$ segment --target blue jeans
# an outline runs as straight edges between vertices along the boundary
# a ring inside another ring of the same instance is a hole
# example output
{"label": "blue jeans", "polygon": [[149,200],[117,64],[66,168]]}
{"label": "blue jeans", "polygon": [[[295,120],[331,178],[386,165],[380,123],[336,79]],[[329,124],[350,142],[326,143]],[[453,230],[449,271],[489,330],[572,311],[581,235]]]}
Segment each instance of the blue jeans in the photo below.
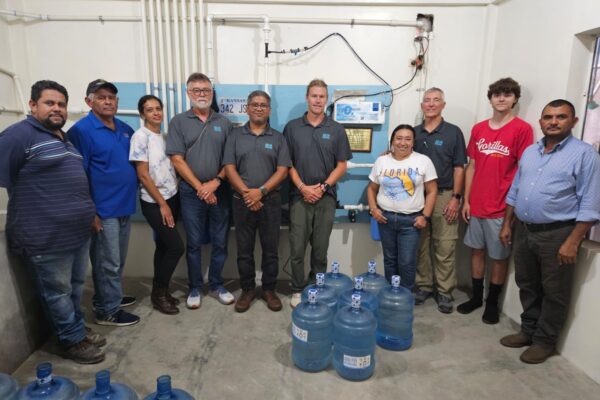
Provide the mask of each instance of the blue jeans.
{"label": "blue jeans", "polygon": [[118,311],[122,300],[122,289],[121,282],[127,254],[131,226],[130,217],[125,217],[101,219],[103,229],[92,236],[90,255],[92,267],[92,274],[95,292],[93,299],[96,315],[100,319],[105,319]]}
{"label": "blue jeans", "polygon": [[210,289],[214,290],[218,287],[223,285],[222,272],[227,254],[227,238],[229,227],[229,190],[222,185],[215,193],[218,200],[216,205],[210,205],[198,198],[195,190],[184,181],[180,182],[181,213],[186,232],[186,258],[188,266],[188,277],[190,289],[201,289],[203,282],[203,278],[201,266],[201,248],[205,238],[205,233],[208,226],[208,237],[212,246],[208,278]]}
{"label": "blue jeans", "polygon": [[83,245],[76,249],[65,252],[31,256],[24,256],[25,263],[35,282],[40,300],[45,313],[60,342],[66,346],[74,344],[83,340],[85,336],[85,328],[83,314],[80,307],[86,270],[88,263],[88,255],[90,243],[88,239]]}
{"label": "blue jeans", "polygon": [[401,281],[401,285],[412,290],[415,282],[417,258],[420,236],[420,231],[413,226],[415,222],[415,217],[421,213],[407,214],[401,214],[385,211],[383,211],[383,215],[387,218],[387,224],[379,224],[380,233],[384,259],[384,270],[386,279],[390,282],[393,275],[400,275]]}

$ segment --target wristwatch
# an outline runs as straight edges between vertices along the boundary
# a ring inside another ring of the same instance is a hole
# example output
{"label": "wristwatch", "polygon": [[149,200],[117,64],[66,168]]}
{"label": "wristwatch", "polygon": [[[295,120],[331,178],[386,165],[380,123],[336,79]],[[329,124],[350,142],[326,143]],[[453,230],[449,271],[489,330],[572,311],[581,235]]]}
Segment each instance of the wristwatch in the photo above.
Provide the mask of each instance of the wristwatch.
{"label": "wristwatch", "polygon": [[331,186],[326,182],[323,182],[321,185],[322,188],[324,192],[325,192],[329,190]]}
{"label": "wristwatch", "polygon": [[225,181],[220,177],[218,176],[217,175],[215,179],[218,180],[219,184],[221,184]]}
{"label": "wristwatch", "polygon": [[458,199],[456,200],[460,200],[462,199],[462,195],[459,193],[452,193],[452,197]]}
{"label": "wristwatch", "polygon": [[264,186],[260,186],[260,188],[259,189],[262,195],[265,196],[268,194],[268,189]]}

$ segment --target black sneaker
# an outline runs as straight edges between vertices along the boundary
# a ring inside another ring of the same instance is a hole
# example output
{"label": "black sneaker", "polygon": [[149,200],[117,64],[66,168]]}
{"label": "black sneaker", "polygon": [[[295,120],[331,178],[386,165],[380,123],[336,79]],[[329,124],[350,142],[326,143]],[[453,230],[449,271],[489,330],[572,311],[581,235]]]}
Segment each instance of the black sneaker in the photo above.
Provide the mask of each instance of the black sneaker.
{"label": "black sneaker", "polygon": [[414,304],[416,305],[420,305],[424,304],[427,299],[432,296],[432,292],[425,291],[420,289],[417,289],[414,294]]}
{"label": "black sneaker", "polygon": [[98,347],[102,347],[106,345],[107,343],[106,338],[104,337],[99,333],[94,331],[90,328],[86,326],[85,327],[86,337],[90,342]]}
{"label": "black sneaker", "polygon": [[140,321],[139,317],[133,314],[127,312],[123,310],[119,310],[112,315],[102,319],[96,317],[95,321],[97,325],[116,326],[128,326],[136,324]]}
{"label": "black sneaker", "polygon": [[125,307],[130,306],[136,303],[136,298],[132,296],[129,296],[123,295],[120,305],[121,307]]}
{"label": "black sneaker", "polygon": [[71,359],[77,363],[84,364],[94,364],[102,362],[105,358],[104,351],[90,341],[86,337],[81,342],[71,345],[66,348],[66,358]]}
{"label": "black sneaker", "polygon": [[448,314],[453,312],[453,302],[451,298],[450,297],[443,294],[437,293],[436,300],[436,301],[438,305],[438,310],[443,313]]}

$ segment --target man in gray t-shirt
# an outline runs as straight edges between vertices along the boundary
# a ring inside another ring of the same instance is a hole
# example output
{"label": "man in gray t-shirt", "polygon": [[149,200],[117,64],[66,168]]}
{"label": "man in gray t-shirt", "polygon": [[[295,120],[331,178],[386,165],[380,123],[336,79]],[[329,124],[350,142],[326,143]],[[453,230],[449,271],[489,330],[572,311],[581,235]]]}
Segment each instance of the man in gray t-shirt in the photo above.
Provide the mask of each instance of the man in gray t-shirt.
{"label": "man in gray t-shirt", "polygon": [[293,308],[300,303],[300,293],[307,284],[304,271],[304,257],[307,244],[311,242],[311,268],[308,281],[314,281],[316,273],[326,271],[329,239],[333,226],[336,204],[336,182],[346,173],[346,163],[352,156],[348,139],[343,127],[324,114],[328,99],[326,82],[315,78],[307,87],[306,99],[308,110],[302,117],[289,122],[284,129],[284,135],[288,142],[292,163],[290,171],[291,184],[290,201],[290,253],[292,272],[292,297],[290,303]]}
{"label": "man in gray t-shirt", "polygon": [[192,73],[187,81],[187,93],[192,105],[191,109],[174,117],[170,122],[166,150],[178,174],[183,178],[180,183],[181,213],[186,232],[186,258],[188,266],[189,292],[186,306],[191,309],[200,308],[203,279],[201,268],[201,245],[206,242],[205,234],[208,230],[208,238],[212,246],[208,277],[210,289],[210,295],[223,304],[233,304],[234,296],[223,287],[222,271],[227,254],[227,235],[229,228],[229,191],[223,185],[225,174],[222,168],[223,153],[227,136],[231,133],[232,125],[228,119],[212,111],[213,90],[209,77],[200,73]]}

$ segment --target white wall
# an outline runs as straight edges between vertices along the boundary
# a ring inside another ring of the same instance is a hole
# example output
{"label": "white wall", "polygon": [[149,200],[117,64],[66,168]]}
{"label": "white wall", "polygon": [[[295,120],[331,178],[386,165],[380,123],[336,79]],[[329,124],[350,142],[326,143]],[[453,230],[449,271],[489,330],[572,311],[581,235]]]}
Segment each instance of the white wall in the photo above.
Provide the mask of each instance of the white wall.
{"label": "white wall", "polygon": [[[537,137],[541,136],[538,121],[543,106],[553,99],[564,98],[574,102],[581,118],[585,109],[586,94],[593,54],[593,38],[591,32],[599,33],[600,23],[600,2],[591,0],[570,1],[568,5],[559,0],[508,0],[497,7],[497,29],[494,42],[489,44],[493,49],[490,75],[494,79],[510,75],[520,82],[524,90],[520,106],[520,116],[535,126]],[[579,255],[570,316],[559,349],[563,355],[600,383],[600,340],[600,320],[600,303],[598,295],[600,287],[598,246],[592,243],[585,243]],[[518,290],[514,282],[514,273],[510,273],[503,312],[518,322],[522,310],[518,297]],[[580,128],[575,133],[580,135]]]}

